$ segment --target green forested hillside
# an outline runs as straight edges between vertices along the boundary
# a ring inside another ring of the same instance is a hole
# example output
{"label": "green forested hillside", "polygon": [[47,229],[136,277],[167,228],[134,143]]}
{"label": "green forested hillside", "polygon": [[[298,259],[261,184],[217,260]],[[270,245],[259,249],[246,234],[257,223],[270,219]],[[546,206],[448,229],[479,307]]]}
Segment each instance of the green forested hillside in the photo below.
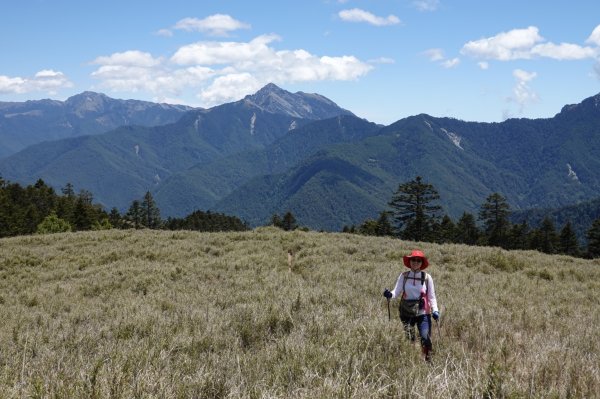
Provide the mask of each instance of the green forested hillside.
{"label": "green forested hillside", "polygon": [[[269,227],[241,233],[198,233],[186,231],[115,230],[0,239],[0,347],[4,367],[0,368],[0,391],[4,397],[116,398],[263,397],[315,398],[320,397],[381,398],[412,396],[415,391],[427,398],[559,397],[592,398],[599,390],[600,317],[597,311],[600,282],[600,262],[561,256],[456,245],[438,245],[337,233],[285,232]],[[418,347],[404,340],[394,300],[391,304],[391,321],[382,290],[393,285],[404,268],[401,257],[415,247],[423,249],[431,262],[428,271],[434,280],[442,319],[433,329],[434,354],[431,366],[423,361]],[[290,268],[287,254],[290,249],[296,256]]]}
{"label": "green forested hillside", "polygon": [[[381,128],[377,125],[350,115],[344,115],[311,123],[294,129],[265,148],[260,150],[240,152],[209,162],[199,163],[190,168],[175,174],[159,184],[155,191],[157,201],[166,214],[173,215],[184,214],[195,209],[215,209],[218,202],[243,185],[254,185],[253,179],[268,175],[274,175],[286,172],[318,151],[335,143],[353,142],[375,134]],[[275,209],[275,204],[266,203],[268,209]],[[246,216],[250,215],[246,212],[242,212]]]}

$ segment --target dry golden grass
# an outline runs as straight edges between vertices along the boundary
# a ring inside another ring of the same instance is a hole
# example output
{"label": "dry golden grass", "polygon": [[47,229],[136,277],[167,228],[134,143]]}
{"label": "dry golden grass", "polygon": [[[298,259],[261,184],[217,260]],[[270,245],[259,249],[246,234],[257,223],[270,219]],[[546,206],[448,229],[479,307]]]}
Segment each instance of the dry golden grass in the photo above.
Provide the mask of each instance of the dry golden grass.
{"label": "dry golden grass", "polygon": [[[210,233],[154,231],[102,231],[0,239],[0,398],[413,398],[593,398],[600,392],[600,319],[597,311],[600,300],[600,262],[528,252],[508,252],[493,248],[413,243],[390,239],[315,232],[284,232],[269,227],[242,233]],[[392,286],[401,270],[401,255],[419,245],[429,257],[442,314],[441,329],[434,329],[434,363],[428,366],[421,360],[418,348],[403,340],[395,305],[389,322],[382,288]],[[295,255],[293,270],[289,271],[288,252],[291,248]]]}

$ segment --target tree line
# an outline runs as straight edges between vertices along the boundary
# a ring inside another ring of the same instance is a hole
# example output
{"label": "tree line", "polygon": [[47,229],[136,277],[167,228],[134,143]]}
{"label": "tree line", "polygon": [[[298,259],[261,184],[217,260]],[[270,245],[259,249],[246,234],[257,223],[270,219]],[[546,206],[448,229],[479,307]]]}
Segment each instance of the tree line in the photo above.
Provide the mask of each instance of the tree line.
{"label": "tree line", "polygon": [[456,223],[447,215],[442,215],[442,209],[439,203],[440,197],[434,186],[423,181],[419,175],[415,179],[399,185],[388,204],[390,209],[381,212],[376,220],[370,219],[357,226],[344,226],[343,232],[380,236],[392,236],[408,240],[442,243],[458,243],[470,245],[497,246],[506,249],[536,250],[551,254],[563,254],[579,257],[600,258],[600,219],[595,220],[587,232],[587,246],[583,249],[579,244],[576,234],[570,222],[565,223],[558,232],[550,217],[545,218],[539,227],[533,228],[525,222],[515,224],[510,222],[509,218],[511,211],[507,200],[499,193],[491,193],[481,206],[477,217],[465,211]]}
{"label": "tree line", "polygon": [[133,201],[127,212],[122,215],[116,207],[107,213],[100,204],[93,204],[93,194],[85,189],[76,194],[72,184],[67,183],[60,194],[40,179],[33,184],[25,187],[5,180],[0,177],[0,237],[35,234],[108,229],[113,228],[126,229],[131,228],[138,229],[147,228],[151,229],[217,231],[239,231],[248,230],[249,226],[237,217],[206,211],[196,211],[183,218],[174,218],[162,219],[158,208],[150,192],[146,193],[142,199]]}

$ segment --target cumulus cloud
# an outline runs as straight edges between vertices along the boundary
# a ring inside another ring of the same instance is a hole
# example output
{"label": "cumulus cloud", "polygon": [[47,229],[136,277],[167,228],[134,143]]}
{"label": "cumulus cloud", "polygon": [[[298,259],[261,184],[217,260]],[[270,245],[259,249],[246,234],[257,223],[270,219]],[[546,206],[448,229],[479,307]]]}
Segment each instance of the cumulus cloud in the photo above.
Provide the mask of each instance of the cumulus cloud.
{"label": "cumulus cloud", "polygon": [[173,28],[177,30],[194,31],[204,32],[212,36],[228,36],[230,32],[241,29],[250,29],[250,25],[237,20],[228,15],[222,14],[214,14],[203,19],[193,18],[185,18],[177,22]]}
{"label": "cumulus cloud", "polygon": [[182,93],[194,90],[203,106],[211,106],[227,101],[237,100],[270,82],[281,84],[292,82],[332,80],[354,80],[368,73],[373,66],[352,56],[317,56],[303,49],[291,50],[276,50],[272,44],[281,40],[277,35],[261,35],[247,42],[219,41],[204,41],[182,46],[170,57],[154,57],[150,54],[141,52],[124,52],[96,58],[93,63],[100,66],[91,74],[100,82],[99,85],[113,91],[147,91],[160,98],[174,98],[181,97]]}
{"label": "cumulus cloud", "polygon": [[438,0],[416,0],[414,1],[413,2],[413,6],[419,10],[422,11],[436,11],[440,5],[440,1]]}
{"label": "cumulus cloud", "polygon": [[531,53],[538,56],[543,57],[551,58],[559,60],[578,60],[592,58],[598,54],[597,50],[589,47],[582,47],[578,45],[566,43],[562,43],[558,45],[553,43],[543,43],[532,48]]}
{"label": "cumulus cloud", "polygon": [[375,26],[383,26],[399,24],[401,22],[399,18],[394,15],[390,15],[386,17],[377,16],[367,11],[357,8],[352,9],[343,10],[338,13],[338,15],[343,21],[350,22],[365,22]]}
{"label": "cumulus cloud", "polygon": [[17,77],[11,77],[0,75],[0,93],[5,94],[22,94],[32,92],[45,92],[49,94],[56,94],[59,89],[72,87],[73,85],[65,75],[61,72],[48,69],[37,72],[34,76],[29,78]]}
{"label": "cumulus cloud", "polygon": [[[558,60],[578,60],[597,57],[599,50],[589,47],[585,47],[575,44],[565,43],[557,44],[547,41],[540,35],[537,27],[531,26],[525,29],[516,29],[506,32],[502,32],[492,37],[467,42],[461,50],[462,54],[481,59],[507,61],[521,59],[530,59],[540,57],[550,58]],[[595,40],[594,33],[587,41],[591,41]],[[600,29],[596,28],[597,32],[600,37]]]}
{"label": "cumulus cloud", "polygon": [[113,54],[109,56],[104,56],[98,57],[91,63],[93,64],[108,65],[142,67],[153,67],[160,64],[161,62],[160,58],[155,58],[149,53],[133,50],[135,51],[127,51]]}
{"label": "cumulus cloud", "polygon": [[539,100],[537,93],[528,85],[530,81],[537,77],[537,73],[533,72],[528,72],[517,68],[513,73],[516,83],[513,89],[513,95],[508,100],[516,102],[519,106],[520,113],[523,112],[524,107]]}
{"label": "cumulus cloud", "polygon": [[503,32],[493,37],[470,41],[464,45],[461,51],[462,54],[472,56],[476,58],[501,60],[505,61],[522,58],[531,58],[530,49],[537,43],[544,40],[542,36],[539,35],[539,31],[537,27],[531,26],[525,29],[515,29],[508,32]]}
{"label": "cumulus cloud", "polygon": [[598,25],[593,31],[592,33],[586,41],[586,43],[592,44],[598,46],[600,46],[600,25]]}
{"label": "cumulus cloud", "polygon": [[167,37],[171,37],[173,36],[173,32],[169,29],[161,29],[155,33],[157,34],[155,35]]}
{"label": "cumulus cloud", "polygon": [[430,61],[441,61],[445,59],[444,53],[442,49],[436,48],[435,48],[427,50],[423,52],[423,56],[424,55],[429,58]]}
{"label": "cumulus cloud", "polygon": [[200,64],[208,65],[221,64],[225,64],[252,60],[253,58],[260,59],[267,59],[274,51],[268,45],[274,41],[280,40],[278,36],[274,35],[262,35],[248,42],[200,42],[184,46],[177,50],[175,54],[171,57],[171,61],[179,65]]}

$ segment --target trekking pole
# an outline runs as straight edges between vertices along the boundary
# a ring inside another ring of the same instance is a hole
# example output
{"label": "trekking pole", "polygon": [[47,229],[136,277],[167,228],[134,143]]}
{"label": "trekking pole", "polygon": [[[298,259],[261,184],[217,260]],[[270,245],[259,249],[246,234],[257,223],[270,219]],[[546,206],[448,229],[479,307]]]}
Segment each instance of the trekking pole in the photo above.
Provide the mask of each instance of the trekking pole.
{"label": "trekking pole", "polygon": [[388,316],[388,321],[391,321],[390,304],[390,300],[389,298],[385,298],[387,299]]}

